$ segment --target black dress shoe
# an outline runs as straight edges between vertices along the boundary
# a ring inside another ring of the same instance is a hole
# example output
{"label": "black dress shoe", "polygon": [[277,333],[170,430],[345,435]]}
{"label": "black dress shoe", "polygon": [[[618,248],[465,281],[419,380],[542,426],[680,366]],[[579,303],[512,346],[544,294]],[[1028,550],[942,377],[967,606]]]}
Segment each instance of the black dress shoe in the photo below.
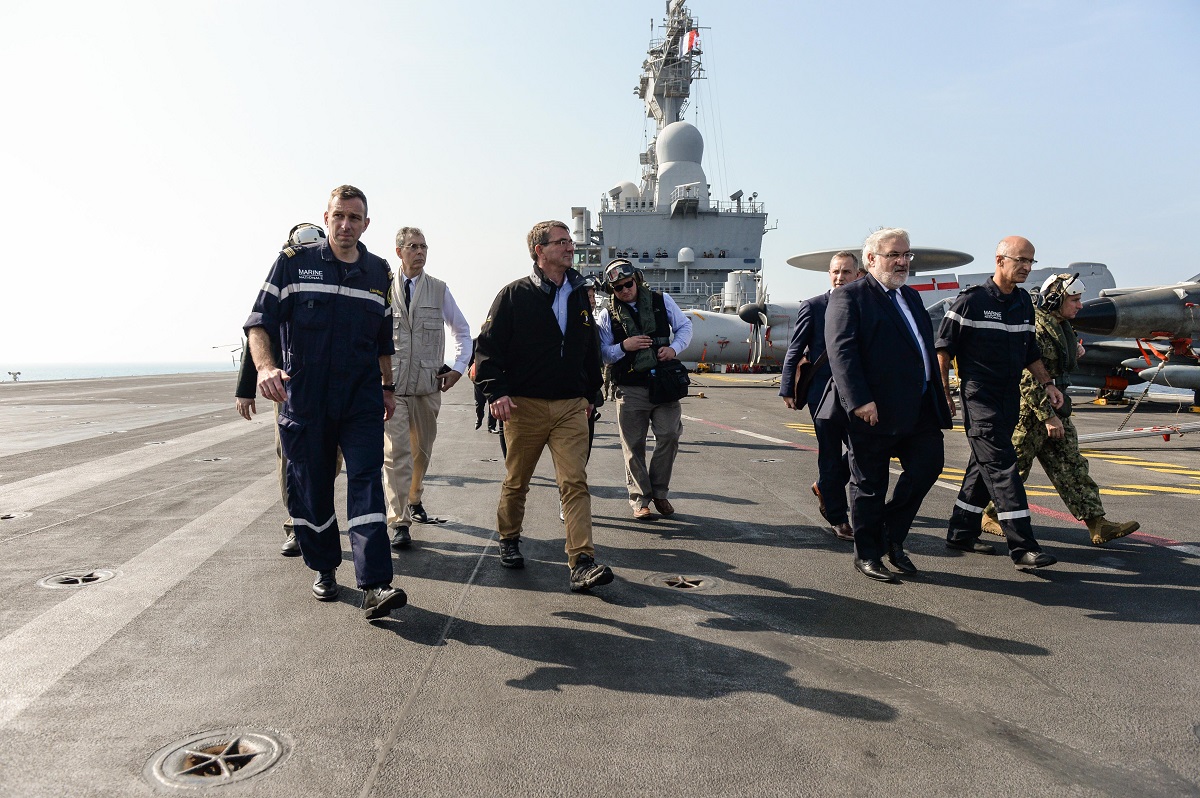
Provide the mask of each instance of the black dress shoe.
{"label": "black dress shoe", "polygon": [[894,583],[899,582],[883,564],[881,560],[865,560],[854,558],[854,568],[867,577],[877,581]]}
{"label": "black dress shoe", "polygon": [[280,551],[281,555],[289,557],[299,556],[302,553],[294,532],[289,530],[286,534],[285,540],[281,546]]}
{"label": "black dress shoe", "polygon": [[389,614],[391,610],[401,608],[407,604],[407,595],[403,589],[394,588],[389,585],[382,585],[364,590],[362,607],[366,619],[371,620],[380,618]]}
{"label": "black dress shoe", "polygon": [[396,549],[407,548],[411,543],[411,538],[408,526],[398,526],[393,529],[393,535],[391,539],[391,548]]}
{"label": "black dress shoe", "polygon": [[1014,560],[1014,564],[1017,569],[1021,570],[1046,567],[1054,564],[1058,561],[1055,557],[1044,552],[1027,551]]}
{"label": "black dress shoe", "polygon": [[318,600],[325,601],[329,601],[335,599],[339,592],[339,587],[336,581],[334,569],[327,571],[320,571],[316,579],[313,584],[312,590],[314,595]]}
{"label": "black dress shoe", "polygon": [[893,547],[888,555],[889,562],[898,570],[907,574],[914,574],[918,572],[917,568],[904,550],[899,547]]}
{"label": "black dress shoe", "polygon": [[854,540],[852,528],[849,523],[843,521],[842,523],[831,526],[831,529],[837,539],[847,541],[852,541]]}
{"label": "black dress shoe", "polygon": [[418,523],[425,524],[431,523],[430,517],[426,512],[421,503],[418,503],[413,505],[409,505],[409,509],[411,518]]}
{"label": "black dress shoe", "polygon": [[990,555],[995,553],[995,548],[991,545],[974,539],[969,541],[947,540],[946,543],[947,548],[960,551]]}
{"label": "black dress shoe", "polygon": [[814,482],[811,486],[811,491],[818,500],[818,507],[820,515],[828,521],[828,517],[826,513],[826,506],[822,495],[818,487],[818,483]]}

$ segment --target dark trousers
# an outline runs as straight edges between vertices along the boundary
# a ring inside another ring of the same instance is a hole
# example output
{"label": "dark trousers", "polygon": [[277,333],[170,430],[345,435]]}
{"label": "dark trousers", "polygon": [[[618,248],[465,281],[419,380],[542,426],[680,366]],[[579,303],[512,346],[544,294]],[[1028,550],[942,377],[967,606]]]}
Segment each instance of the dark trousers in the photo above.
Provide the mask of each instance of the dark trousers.
{"label": "dark trousers", "polygon": [[285,404],[279,415],[280,440],[287,459],[288,507],[304,560],[309,568],[319,571],[335,570],[342,562],[341,536],[334,508],[334,481],[337,474],[337,450],[340,445],[347,475],[347,530],[359,588],[390,584],[392,572],[382,479],[384,419],[377,372],[372,380],[346,392],[330,391],[323,408],[304,414]]}
{"label": "dark trousers", "polygon": [[[851,519],[856,557],[865,560],[878,560],[893,547],[902,547],[923,499],[940,475],[944,462],[943,436],[932,404],[935,391],[927,390],[922,400],[922,411],[912,432],[901,434],[877,434],[862,430],[857,423],[848,427],[849,449]],[[886,500],[891,457],[899,458],[902,470],[891,499]]]}
{"label": "dark trousers", "polygon": [[818,468],[817,485],[826,509],[826,520],[835,526],[848,520],[848,506],[846,489],[851,477],[848,453],[843,451],[843,444],[848,442],[844,418],[822,420],[815,417],[816,408],[810,404],[810,412],[813,417],[814,431],[818,446],[817,464]]}
{"label": "dark trousers", "polygon": [[1015,560],[1026,552],[1039,552],[1040,547],[1033,534],[1026,493],[1018,468],[1017,455],[1012,442],[1012,435],[1018,420],[1020,398],[1016,385],[997,387],[968,382],[962,386],[964,420],[971,453],[961,487],[949,520],[947,540],[967,543],[980,537],[983,512],[990,498],[996,505],[998,519],[1005,533],[1010,555]]}

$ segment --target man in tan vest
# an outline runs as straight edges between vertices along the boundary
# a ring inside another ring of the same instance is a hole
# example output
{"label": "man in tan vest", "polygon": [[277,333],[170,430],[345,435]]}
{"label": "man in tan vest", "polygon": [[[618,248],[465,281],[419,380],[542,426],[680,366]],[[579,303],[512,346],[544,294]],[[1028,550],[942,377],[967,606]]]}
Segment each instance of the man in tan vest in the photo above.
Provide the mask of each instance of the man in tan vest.
{"label": "man in tan vest", "polygon": [[[423,481],[428,468],[437,431],[437,418],[441,403],[441,393],[453,386],[465,372],[471,353],[472,336],[469,325],[444,282],[424,272],[428,247],[421,229],[403,226],[396,234],[396,251],[402,266],[393,283],[393,334],[396,352],[392,362],[397,410],[385,427],[384,481],[388,512],[388,524],[393,530],[391,545],[397,550],[411,544],[410,527],[413,521],[430,524],[430,519],[422,505]],[[453,366],[447,370],[444,365],[447,326],[451,330],[455,343]]]}

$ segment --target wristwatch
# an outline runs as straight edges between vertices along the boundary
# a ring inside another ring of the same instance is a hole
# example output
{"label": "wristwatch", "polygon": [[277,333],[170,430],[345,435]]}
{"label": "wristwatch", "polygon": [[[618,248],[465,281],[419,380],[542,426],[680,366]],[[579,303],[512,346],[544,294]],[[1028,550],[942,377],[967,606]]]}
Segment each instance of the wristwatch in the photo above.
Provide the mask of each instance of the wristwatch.
{"label": "wristwatch", "polygon": [[390,383],[382,385],[382,390],[395,393],[396,389],[396,383]]}

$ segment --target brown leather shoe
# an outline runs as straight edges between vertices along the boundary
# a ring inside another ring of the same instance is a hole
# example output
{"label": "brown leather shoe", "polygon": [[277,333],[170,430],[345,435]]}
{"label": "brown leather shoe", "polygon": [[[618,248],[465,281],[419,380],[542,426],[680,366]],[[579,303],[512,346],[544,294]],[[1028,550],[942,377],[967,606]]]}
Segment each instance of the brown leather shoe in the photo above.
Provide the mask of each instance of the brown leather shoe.
{"label": "brown leather shoe", "polygon": [[818,500],[819,506],[819,511],[822,517],[828,519],[826,513],[826,505],[818,487],[818,483],[814,482],[811,486],[811,491]]}
{"label": "brown leather shoe", "polygon": [[656,498],[652,500],[655,508],[661,516],[666,517],[673,515],[675,511],[668,499],[664,498],[660,499]]}
{"label": "brown leather shoe", "polygon": [[633,516],[635,520],[644,521],[648,521],[653,519],[654,515],[649,507],[639,507],[634,509]]}
{"label": "brown leather shoe", "polygon": [[850,541],[854,540],[852,529],[848,522],[845,522],[831,526],[831,528],[834,534],[839,540]]}

